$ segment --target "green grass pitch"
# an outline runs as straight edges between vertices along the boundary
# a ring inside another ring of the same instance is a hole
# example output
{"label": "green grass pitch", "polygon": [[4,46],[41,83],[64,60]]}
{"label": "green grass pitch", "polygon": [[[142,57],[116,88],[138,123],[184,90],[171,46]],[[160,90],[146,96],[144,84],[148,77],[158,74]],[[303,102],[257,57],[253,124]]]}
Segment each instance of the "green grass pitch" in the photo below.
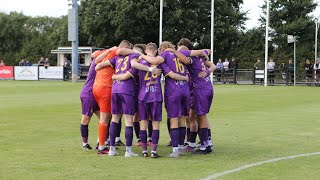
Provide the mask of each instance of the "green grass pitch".
{"label": "green grass pitch", "polygon": [[[215,95],[213,105],[209,115],[210,121],[213,127],[213,136],[216,149],[214,153],[205,156],[188,154],[178,159],[170,159],[166,157],[172,148],[164,147],[168,140],[168,135],[165,121],[161,123],[160,139],[158,151],[162,158],[154,159],[140,157],[134,158],[124,158],[124,147],[120,148],[121,157],[98,156],[95,151],[82,151],[79,128],[81,108],[79,96],[83,83],[78,83],[42,81],[31,82],[21,81],[0,81],[0,179],[199,179],[220,172],[248,164],[275,158],[320,151],[320,88],[310,87],[274,87],[227,85],[215,85]],[[315,156],[303,157],[266,164],[224,176],[220,179],[318,179],[320,175],[320,154]],[[90,124],[89,141],[93,147],[97,137],[97,118],[94,116]],[[134,152],[141,153],[140,148],[134,146]],[[122,131],[121,138],[124,142],[124,135]]]}

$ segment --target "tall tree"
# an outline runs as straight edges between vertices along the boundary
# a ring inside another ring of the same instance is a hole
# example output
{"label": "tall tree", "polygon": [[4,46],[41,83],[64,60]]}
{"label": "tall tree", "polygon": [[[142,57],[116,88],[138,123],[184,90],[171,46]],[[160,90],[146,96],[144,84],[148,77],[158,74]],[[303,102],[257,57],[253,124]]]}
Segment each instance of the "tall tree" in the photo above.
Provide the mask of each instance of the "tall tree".
{"label": "tall tree", "polygon": [[[275,52],[271,55],[276,59],[281,60],[291,58],[293,57],[293,48],[292,44],[287,44],[287,35],[293,35],[297,36],[297,59],[299,60],[300,64],[304,64],[304,59],[308,58],[313,59],[314,29],[314,23],[313,18],[310,13],[313,12],[317,5],[317,3],[313,0],[297,0],[293,1],[283,0],[270,0],[270,24],[271,32],[270,34],[272,42],[275,48]],[[266,4],[262,7],[264,11],[265,14]],[[265,24],[265,19],[261,18],[262,23]]]}

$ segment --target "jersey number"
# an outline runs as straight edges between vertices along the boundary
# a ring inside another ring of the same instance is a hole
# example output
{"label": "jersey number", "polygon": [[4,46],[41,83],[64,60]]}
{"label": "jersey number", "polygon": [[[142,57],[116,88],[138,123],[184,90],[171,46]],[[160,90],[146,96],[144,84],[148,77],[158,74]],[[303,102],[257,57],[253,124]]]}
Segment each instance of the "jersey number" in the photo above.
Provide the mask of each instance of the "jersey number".
{"label": "jersey number", "polygon": [[[127,63],[129,59],[129,57],[125,57],[124,59],[122,58],[118,60],[119,62],[117,63],[119,63],[116,69],[116,73],[117,72],[121,71],[119,70],[123,71],[127,69]],[[122,67],[120,67],[121,65],[122,62]]]}
{"label": "jersey number", "polygon": [[145,81],[147,81],[151,80],[151,75],[152,77],[152,78],[156,79],[158,76],[158,74],[152,74],[152,72],[150,77],[150,72],[147,72],[144,78]]}
{"label": "jersey number", "polygon": [[173,60],[175,63],[176,68],[176,72],[184,73],[185,71],[184,65],[180,63],[180,62],[178,58],[174,58]]}
{"label": "jersey number", "polygon": [[205,71],[206,69],[205,63],[204,62],[204,58],[200,58],[201,66],[202,66],[202,70]]}

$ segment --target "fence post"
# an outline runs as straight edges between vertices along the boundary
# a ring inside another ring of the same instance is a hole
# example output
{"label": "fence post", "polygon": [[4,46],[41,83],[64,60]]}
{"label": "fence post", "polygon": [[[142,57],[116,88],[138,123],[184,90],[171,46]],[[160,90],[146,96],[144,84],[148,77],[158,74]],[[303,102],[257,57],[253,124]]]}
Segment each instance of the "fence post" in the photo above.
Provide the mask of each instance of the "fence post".
{"label": "fence post", "polygon": [[236,72],[237,70],[235,66],[233,69],[233,83],[236,84],[237,83],[236,79],[236,75],[237,73]]}
{"label": "fence post", "polygon": [[252,77],[253,85],[255,85],[255,68],[253,68],[253,73],[252,71],[253,76]]}

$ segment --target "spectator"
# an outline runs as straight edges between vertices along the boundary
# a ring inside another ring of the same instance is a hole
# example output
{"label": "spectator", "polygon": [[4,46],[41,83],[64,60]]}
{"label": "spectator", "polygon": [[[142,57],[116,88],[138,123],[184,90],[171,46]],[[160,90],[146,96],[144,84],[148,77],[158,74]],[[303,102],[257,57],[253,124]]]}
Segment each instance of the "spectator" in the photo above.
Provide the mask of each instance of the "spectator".
{"label": "spectator", "polygon": [[221,57],[220,59],[219,57],[217,64],[216,68],[217,66],[217,78],[218,76],[217,81],[220,82],[221,78],[220,80],[222,73],[223,75],[224,67],[222,61]]}
{"label": "spectator", "polygon": [[23,59],[22,59],[19,64],[19,66],[26,66],[26,61]]}
{"label": "spectator", "polygon": [[26,59],[25,66],[32,66],[32,63],[27,60]]}
{"label": "spectator", "polygon": [[236,60],[234,59],[236,58],[232,58],[231,62],[229,62],[229,67],[230,73],[233,73],[231,74],[230,75],[231,78],[233,74],[235,76],[234,79],[235,83],[234,81],[234,84],[238,83],[236,81],[236,71],[238,67],[238,64]]}
{"label": "spectator", "polygon": [[38,65],[43,66],[44,66],[44,62],[45,63],[44,57],[41,57],[39,61],[38,60]]}
{"label": "spectator", "polygon": [[280,71],[282,76],[283,82],[286,82],[287,78],[287,67],[285,62],[282,62],[279,66]]}
{"label": "spectator", "polygon": [[225,85],[226,81],[229,81],[229,77],[228,79],[229,75],[229,62],[227,58],[226,57],[224,62],[223,63],[224,68],[223,66],[224,70],[224,75],[225,79],[224,77],[224,82],[223,82]]}
{"label": "spectator", "polygon": [[68,79],[69,79],[71,75],[71,63],[65,56],[64,61],[64,71],[65,77],[63,78]]}
{"label": "spectator", "polygon": [[261,63],[260,59],[257,59],[256,64],[255,62],[254,67],[257,71],[257,69],[263,69],[262,63]]}
{"label": "spectator", "polygon": [[227,58],[225,58],[225,61],[223,63],[224,69],[227,70],[229,69],[229,62]]}
{"label": "spectator", "polygon": [[274,83],[274,79],[275,75],[274,77],[275,69],[275,61],[274,63],[273,59],[270,58],[269,62],[267,64],[268,78],[271,85],[275,84]]}
{"label": "spectator", "polygon": [[0,67],[5,66],[4,60],[0,60]]}
{"label": "spectator", "polygon": [[46,68],[47,70],[48,66],[50,66],[50,63],[48,58],[45,58],[44,63],[45,68]]}
{"label": "spectator", "polygon": [[320,79],[320,67],[319,60],[316,60],[316,61],[313,68],[315,71],[316,78],[315,79],[316,82],[315,83],[316,86],[320,86],[320,81],[319,83]]}
{"label": "spectator", "polygon": [[[259,60],[259,57],[254,65],[254,70],[260,70],[265,69],[263,67],[263,63],[262,65],[260,58]],[[265,80],[262,78],[257,78],[257,80],[259,80],[261,85],[263,84],[261,83]],[[260,76],[260,73],[259,74]]]}
{"label": "spectator", "polygon": [[312,76],[312,72],[313,68],[311,63],[309,59],[306,59],[305,62],[304,69],[305,67],[306,79],[306,84],[307,86],[311,86]]}
{"label": "spectator", "polygon": [[65,56],[64,61],[64,67],[70,67],[71,65],[70,59],[69,61]]}
{"label": "spectator", "polygon": [[292,59],[289,59],[288,66],[287,67],[287,71],[288,73],[287,76],[289,82],[289,76],[291,80],[291,86],[294,82],[294,65]]}

